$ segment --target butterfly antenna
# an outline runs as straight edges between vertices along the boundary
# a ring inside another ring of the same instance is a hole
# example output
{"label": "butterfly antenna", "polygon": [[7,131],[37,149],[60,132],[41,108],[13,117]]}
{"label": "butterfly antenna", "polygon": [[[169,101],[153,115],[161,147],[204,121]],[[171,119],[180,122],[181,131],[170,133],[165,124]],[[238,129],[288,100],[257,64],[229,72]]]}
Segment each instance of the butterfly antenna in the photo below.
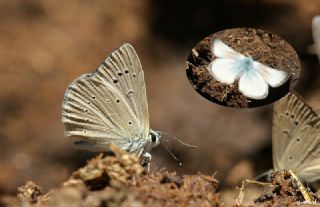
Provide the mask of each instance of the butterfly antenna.
{"label": "butterfly antenna", "polygon": [[168,150],[170,149],[165,146],[166,145],[161,144],[161,146],[163,146],[166,151],[171,155],[176,162],[178,162],[178,165],[181,166],[182,166],[182,164],[178,158],[173,154],[171,150]]}
{"label": "butterfly antenna", "polygon": [[160,131],[156,131],[159,133],[167,136],[171,138],[172,138],[177,141],[184,146],[186,146],[190,148],[197,149],[198,147],[197,146],[188,144],[182,141],[176,137],[171,135],[169,135],[165,132]]}
{"label": "butterfly antenna", "polygon": [[264,177],[268,178],[266,180],[270,181],[271,179],[271,174],[273,173],[273,169],[269,169],[271,170],[268,170],[262,173],[253,179],[255,180],[259,180]]}

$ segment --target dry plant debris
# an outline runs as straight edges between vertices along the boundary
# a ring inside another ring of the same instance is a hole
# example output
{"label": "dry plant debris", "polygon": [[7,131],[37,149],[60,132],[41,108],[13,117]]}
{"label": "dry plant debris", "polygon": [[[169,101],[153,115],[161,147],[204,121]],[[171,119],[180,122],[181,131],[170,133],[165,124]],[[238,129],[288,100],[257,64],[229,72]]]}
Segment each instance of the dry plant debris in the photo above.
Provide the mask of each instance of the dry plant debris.
{"label": "dry plant debris", "polygon": [[[272,181],[268,190],[262,195],[254,201],[255,205],[253,206],[265,207],[288,206],[320,206],[314,193],[308,188],[304,189],[307,194],[312,198],[312,202],[306,202],[302,194],[303,189],[299,188],[299,187],[296,181],[289,171],[285,170],[281,170],[283,171],[274,172],[272,176]],[[239,196],[243,198],[245,195],[245,189],[243,194],[240,192]],[[244,207],[240,202],[234,206],[240,207],[240,206]]]}

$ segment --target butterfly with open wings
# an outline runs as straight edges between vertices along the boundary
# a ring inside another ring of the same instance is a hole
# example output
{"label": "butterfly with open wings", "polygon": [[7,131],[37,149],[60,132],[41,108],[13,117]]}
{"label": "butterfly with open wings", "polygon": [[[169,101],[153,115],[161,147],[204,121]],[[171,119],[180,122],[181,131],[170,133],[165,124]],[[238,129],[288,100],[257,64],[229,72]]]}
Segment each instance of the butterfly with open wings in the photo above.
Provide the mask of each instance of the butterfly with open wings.
{"label": "butterfly with open wings", "polygon": [[239,80],[238,87],[241,93],[249,98],[254,99],[263,99],[267,97],[269,92],[269,86],[274,87],[278,87],[284,84],[288,80],[289,76],[286,72],[276,69],[270,67],[252,59],[252,57],[247,57],[236,51],[227,45],[219,39],[214,39],[212,43],[211,49],[212,53],[216,58],[208,65],[208,69],[213,78],[223,84],[231,84],[238,80]]}

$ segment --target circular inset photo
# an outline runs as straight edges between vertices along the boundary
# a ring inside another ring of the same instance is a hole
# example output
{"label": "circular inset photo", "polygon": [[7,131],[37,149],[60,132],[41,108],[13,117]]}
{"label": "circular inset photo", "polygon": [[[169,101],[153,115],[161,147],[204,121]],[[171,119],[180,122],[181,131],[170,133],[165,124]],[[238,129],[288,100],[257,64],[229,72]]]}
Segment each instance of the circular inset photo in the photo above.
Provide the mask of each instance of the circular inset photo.
{"label": "circular inset photo", "polygon": [[272,103],[284,96],[297,84],[300,73],[300,62],[297,54],[290,44],[280,37],[274,34],[269,33],[259,29],[247,28],[236,28],[221,31],[213,34],[200,41],[192,50],[186,62],[186,73],[189,80],[195,90],[205,98],[215,103],[225,106],[239,108],[248,108],[261,106]]}

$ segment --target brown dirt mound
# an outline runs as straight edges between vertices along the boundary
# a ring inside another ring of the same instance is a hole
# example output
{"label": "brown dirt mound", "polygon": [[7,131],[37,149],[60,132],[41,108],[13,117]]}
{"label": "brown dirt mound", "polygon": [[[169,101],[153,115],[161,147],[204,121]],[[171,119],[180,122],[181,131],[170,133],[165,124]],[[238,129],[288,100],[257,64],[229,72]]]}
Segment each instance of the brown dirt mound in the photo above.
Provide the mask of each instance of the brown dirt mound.
{"label": "brown dirt mound", "polygon": [[[83,167],[74,172],[70,178],[62,184],[60,188],[52,190],[45,194],[42,193],[41,187],[30,181],[23,186],[19,187],[17,196],[6,196],[1,198],[0,202],[0,206],[8,206],[12,207],[19,206],[33,207],[68,206],[87,206],[94,207],[117,206],[197,206],[211,207],[212,206],[225,206],[220,194],[217,190],[219,182],[212,176],[202,174],[181,176],[163,169],[163,170],[147,173],[141,165],[137,156],[133,154],[129,154],[112,145],[111,148],[115,155],[103,157],[102,154],[91,160]],[[274,206],[318,206],[316,194],[312,192],[307,188],[303,191],[297,182],[289,171],[280,171],[272,174],[272,181],[264,190],[262,195],[251,201],[252,204],[245,204],[243,201],[250,193],[247,188],[250,182],[244,181],[240,189],[236,190],[239,195],[231,199],[234,206],[261,206],[265,207]],[[307,194],[312,202],[307,205],[303,193]],[[255,180],[251,185],[258,185]]]}
{"label": "brown dirt mound", "polygon": [[86,166],[74,172],[70,179],[63,184],[60,188],[52,190],[46,194],[42,195],[40,187],[30,181],[24,186],[19,188],[18,197],[6,197],[2,198],[2,206],[89,206],[93,207],[110,206],[208,206],[222,206],[219,193],[216,192],[218,182],[214,177],[201,174],[186,176],[179,176],[174,172],[169,172],[165,170],[154,172],[146,173],[135,155],[125,153],[117,148],[113,147],[114,157],[108,156],[104,158],[101,154],[88,162]]}

